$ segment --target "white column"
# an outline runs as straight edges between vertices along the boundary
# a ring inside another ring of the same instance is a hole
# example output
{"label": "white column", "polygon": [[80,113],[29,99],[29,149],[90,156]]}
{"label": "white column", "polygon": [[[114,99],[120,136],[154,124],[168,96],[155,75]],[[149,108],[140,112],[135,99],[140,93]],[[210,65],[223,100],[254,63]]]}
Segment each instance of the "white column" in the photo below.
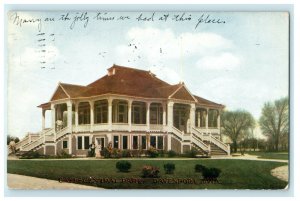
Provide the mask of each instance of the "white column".
{"label": "white column", "polygon": [[168,143],[167,141],[167,147],[168,151],[171,150],[171,134],[169,134],[167,135],[167,139]]}
{"label": "white column", "polygon": [[206,129],[208,129],[208,115],[209,109],[207,108],[206,121]]}
{"label": "white column", "polygon": [[173,108],[174,102],[170,102],[172,101],[168,102],[168,109],[167,114],[168,112],[167,116],[168,114],[168,121],[167,123],[169,132],[172,132],[173,122]]}
{"label": "white column", "polygon": [[94,101],[89,101],[90,107],[90,132],[93,132],[94,126]]}
{"label": "white column", "polygon": [[150,131],[150,108],[151,102],[147,102],[146,105],[146,120],[147,130]]}
{"label": "white column", "polygon": [[163,126],[166,126],[166,104],[164,103],[162,103],[163,113]]}
{"label": "white column", "polygon": [[132,118],[132,100],[128,100],[128,118],[129,132],[131,132]]}
{"label": "white column", "polygon": [[200,112],[198,112],[197,115],[197,127],[200,127],[200,121],[201,123],[200,116]]}
{"label": "white column", "polygon": [[217,125],[218,130],[220,131],[220,110],[218,110],[218,114]]}
{"label": "white column", "polygon": [[42,130],[46,129],[45,128],[45,114],[46,110],[42,109]]}
{"label": "white column", "polygon": [[69,145],[68,143],[69,147],[68,145],[69,150],[69,154],[72,154],[72,134],[70,134],[69,137]]}
{"label": "white column", "polygon": [[67,126],[68,128],[70,133],[72,133],[72,102],[70,101],[68,102],[67,103]]}
{"label": "white column", "polygon": [[51,109],[52,123],[52,127],[54,130],[55,132],[56,130],[56,124],[55,119],[56,121],[56,116],[55,105],[53,104],[51,104]]}
{"label": "white column", "polygon": [[108,119],[109,131],[113,130],[112,129],[112,103],[113,101],[110,97],[108,100]]}
{"label": "white column", "polygon": [[75,105],[75,129],[76,127],[75,131],[77,134],[78,128],[78,117],[79,119],[78,114],[78,109],[79,103],[76,102]]}
{"label": "white column", "polygon": [[190,133],[192,129],[193,128],[195,127],[195,104],[191,104],[190,107]]}

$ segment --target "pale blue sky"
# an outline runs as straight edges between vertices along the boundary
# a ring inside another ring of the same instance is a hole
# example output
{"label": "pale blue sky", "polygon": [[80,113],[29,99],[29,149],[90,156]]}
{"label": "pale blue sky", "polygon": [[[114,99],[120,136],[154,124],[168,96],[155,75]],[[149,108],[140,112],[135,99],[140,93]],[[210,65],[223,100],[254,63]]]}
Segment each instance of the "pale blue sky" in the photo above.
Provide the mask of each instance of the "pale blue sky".
{"label": "pale blue sky", "polygon": [[[18,16],[23,19],[44,19],[49,16],[55,18],[55,22],[42,22],[41,31],[38,30],[38,23],[27,23],[20,26],[14,24],[12,18],[8,23],[8,60],[9,64],[8,85],[8,128],[9,134],[17,136],[24,136],[25,132],[31,131],[35,132],[41,130],[41,110],[35,106],[49,101],[59,81],[69,83],[85,85],[105,75],[106,69],[115,64],[138,68],[152,71],[160,78],[172,84],[176,84],[182,79],[186,84],[190,91],[197,95],[225,105],[228,110],[245,109],[252,113],[255,118],[259,119],[261,108],[265,102],[274,100],[288,95],[288,53],[289,47],[288,14],[271,12],[252,13],[252,12],[239,13],[221,12],[217,13],[199,12],[186,13],[185,17],[191,16],[192,20],[183,22],[172,20],[172,16],[183,12],[170,13],[167,22],[162,22],[157,19],[168,12],[160,13],[155,13],[154,21],[144,22],[139,22],[135,19],[141,13],[107,13],[106,16],[129,16],[131,20],[119,21],[101,21],[93,19],[96,13],[88,12],[89,21],[86,28],[83,27],[84,22],[77,22],[71,31],[70,26],[72,20],[65,22],[57,21],[64,12],[33,13],[28,12],[24,13],[18,12]],[[210,15],[210,19],[226,20],[226,24],[201,24],[195,29],[198,19],[203,15]],[[73,19],[76,13],[70,13],[69,17]],[[143,13],[144,16],[151,16],[153,13]]]}

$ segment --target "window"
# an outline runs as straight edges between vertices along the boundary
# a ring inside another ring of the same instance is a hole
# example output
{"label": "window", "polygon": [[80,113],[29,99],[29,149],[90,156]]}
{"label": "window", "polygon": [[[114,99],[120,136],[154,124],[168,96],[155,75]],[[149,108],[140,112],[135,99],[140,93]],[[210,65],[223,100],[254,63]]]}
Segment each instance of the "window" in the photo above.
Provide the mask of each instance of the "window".
{"label": "window", "polygon": [[106,100],[99,100],[101,101],[96,101],[95,104],[95,111],[94,122],[97,123],[107,123],[108,121],[108,104]]}
{"label": "window", "polygon": [[142,149],[146,149],[146,136],[141,136],[142,140],[141,139],[142,143],[141,142],[142,145]]}
{"label": "window", "polygon": [[157,136],[157,149],[163,149],[163,136]]}
{"label": "window", "polygon": [[150,124],[162,124],[163,122],[163,109],[161,105],[162,104],[156,103],[152,103],[150,107]]}
{"label": "window", "polygon": [[77,141],[77,147],[78,149],[82,149],[82,136],[78,136]]}
{"label": "window", "polygon": [[78,108],[79,120],[79,124],[90,124],[90,106],[88,102],[83,102],[79,104]]}
{"label": "window", "polygon": [[84,149],[89,149],[89,144],[90,146],[89,140],[89,136],[84,136]]}
{"label": "window", "polygon": [[155,149],[156,147],[156,136],[150,136],[150,146],[154,147]]}
{"label": "window", "polygon": [[133,102],[132,105],[132,123],[135,124],[146,124],[146,104],[142,102]]}
{"label": "window", "polygon": [[113,119],[113,123],[126,123],[128,122],[127,118],[128,114],[128,108],[127,110],[128,105],[126,101],[114,100],[113,103],[112,108],[113,114],[112,114]]}
{"label": "window", "polygon": [[128,149],[128,136],[123,136],[122,141],[123,146],[121,147],[124,149]]}
{"label": "window", "polygon": [[217,127],[218,111],[216,110],[209,110],[208,115],[208,127],[212,127],[216,128]]}
{"label": "window", "polygon": [[67,149],[68,147],[68,141],[67,140],[63,140],[63,149]]}
{"label": "window", "polygon": [[119,147],[119,136],[113,136],[113,148],[114,148],[118,149]]}
{"label": "window", "polygon": [[132,143],[132,148],[134,149],[138,149],[138,136],[133,136]]}

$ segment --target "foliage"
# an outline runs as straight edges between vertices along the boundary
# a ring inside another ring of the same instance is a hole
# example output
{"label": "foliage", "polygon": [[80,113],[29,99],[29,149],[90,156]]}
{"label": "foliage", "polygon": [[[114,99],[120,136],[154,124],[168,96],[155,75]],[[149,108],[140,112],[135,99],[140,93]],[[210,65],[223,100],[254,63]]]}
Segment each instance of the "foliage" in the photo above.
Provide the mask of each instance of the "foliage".
{"label": "foliage", "polygon": [[249,134],[249,130],[253,129],[255,125],[255,121],[253,117],[249,112],[241,110],[236,110],[238,111],[227,111],[223,113],[221,118],[222,124],[222,133],[228,136],[232,140],[233,144],[232,143],[233,148],[233,152],[237,152],[238,142],[239,138],[240,138],[244,135],[245,135]]}
{"label": "foliage", "polygon": [[10,142],[13,141],[16,143],[17,143],[21,140],[17,137],[15,137],[13,136],[7,135],[7,144],[8,146]]}
{"label": "foliage", "polygon": [[185,156],[191,158],[196,158],[198,153],[198,151],[194,148],[193,148],[190,150],[185,152]]}
{"label": "foliage", "polygon": [[72,158],[72,156],[73,155],[69,154],[63,150],[57,155],[57,158]]}
{"label": "foliage", "polygon": [[121,172],[128,172],[131,167],[132,166],[130,162],[126,161],[118,161],[116,164],[116,168]]}
{"label": "foliage", "polygon": [[159,154],[157,150],[153,147],[151,146],[147,151],[147,155],[151,158],[155,158],[159,156]]}
{"label": "foliage", "polygon": [[142,177],[145,178],[158,178],[159,176],[159,168],[154,166],[146,165],[144,167],[143,165],[142,172]]}
{"label": "foliage", "polygon": [[123,157],[132,157],[132,154],[130,150],[122,150],[121,155]]}
{"label": "foliage", "polygon": [[202,175],[204,179],[207,179],[214,180],[218,178],[221,172],[221,170],[217,168],[204,168],[202,172]]}
{"label": "foliage", "polygon": [[175,151],[171,150],[170,149],[167,153],[168,157],[172,158],[173,157],[177,156],[177,153]]}
{"label": "foliage", "polygon": [[195,172],[203,172],[205,168],[206,169],[207,169],[204,165],[198,164],[196,164],[194,168],[195,170]]}
{"label": "foliage", "polygon": [[31,159],[40,158],[44,155],[42,155],[37,152],[33,151],[29,151],[27,152],[23,154],[22,154],[20,158],[23,159]]}
{"label": "foliage", "polygon": [[283,147],[288,146],[289,124],[289,101],[288,96],[284,98],[280,99],[273,102],[273,103],[269,102],[265,103],[264,106],[262,110],[262,114],[259,120],[260,127],[262,131],[263,134],[268,137],[269,142],[270,140],[271,150],[279,151],[279,146],[281,143]]}
{"label": "foliage", "polygon": [[173,174],[175,169],[175,164],[173,163],[168,163],[164,164],[164,169],[166,174]]}

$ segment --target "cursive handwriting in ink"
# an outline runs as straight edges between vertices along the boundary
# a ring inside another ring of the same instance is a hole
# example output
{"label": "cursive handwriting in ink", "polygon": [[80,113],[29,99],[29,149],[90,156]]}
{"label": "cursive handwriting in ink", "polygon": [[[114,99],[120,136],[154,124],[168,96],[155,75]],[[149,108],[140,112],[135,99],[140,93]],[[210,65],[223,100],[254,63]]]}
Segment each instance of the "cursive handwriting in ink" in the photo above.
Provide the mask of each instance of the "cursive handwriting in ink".
{"label": "cursive handwriting in ink", "polygon": [[98,12],[97,14],[93,19],[99,20],[102,21],[111,21],[115,20],[115,17],[114,16],[110,17],[112,16],[107,16],[108,13],[105,12],[105,13]]}
{"label": "cursive handwriting in ink", "polygon": [[9,19],[12,20],[13,24],[14,24],[18,26],[22,27],[23,24],[33,24],[37,23],[38,27],[38,30],[41,31],[42,25],[42,19],[40,18],[35,18],[33,17],[29,19],[22,18],[17,14],[19,13],[15,12],[10,15]]}
{"label": "cursive handwriting in ink", "polygon": [[140,14],[139,17],[136,18],[137,21],[154,21],[155,12],[154,11],[150,17],[147,17],[143,16],[143,13]]}
{"label": "cursive handwriting in ink", "polygon": [[196,23],[195,30],[199,25],[199,24],[203,23],[208,24],[224,24],[227,22],[224,20],[222,20],[218,18],[219,19],[213,18],[211,18],[209,14],[205,16],[205,14],[202,14],[198,20],[197,25]]}
{"label": "cursive handwriting in ink", "polygon": [[76,23],[76,22],[80,21],[84,21],[84,28],[86,28],[88,24],[89,20],[89,18],[87,14],[87,12],[84,12],[80,13],[75,13],[79,15],[75,15],[75,16],[72,23],[71,23],[70,27],[71,31],[74,27]]}

